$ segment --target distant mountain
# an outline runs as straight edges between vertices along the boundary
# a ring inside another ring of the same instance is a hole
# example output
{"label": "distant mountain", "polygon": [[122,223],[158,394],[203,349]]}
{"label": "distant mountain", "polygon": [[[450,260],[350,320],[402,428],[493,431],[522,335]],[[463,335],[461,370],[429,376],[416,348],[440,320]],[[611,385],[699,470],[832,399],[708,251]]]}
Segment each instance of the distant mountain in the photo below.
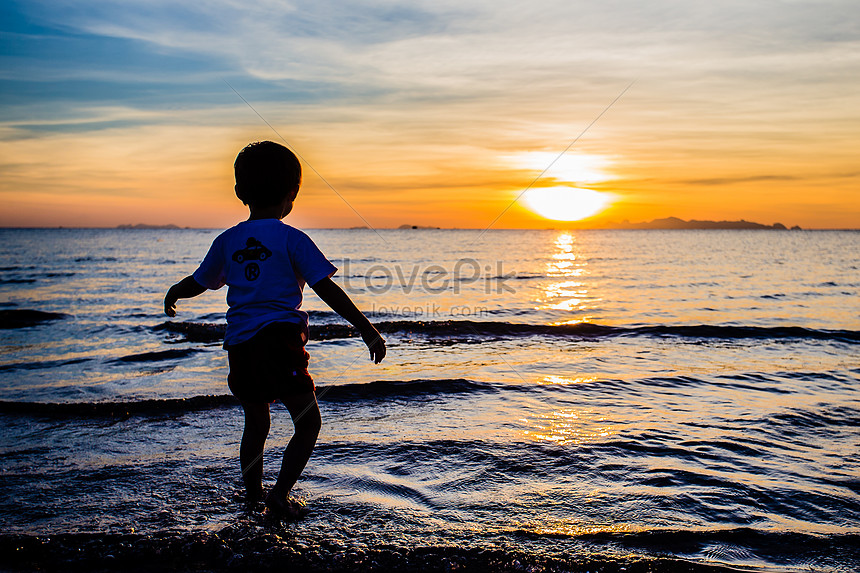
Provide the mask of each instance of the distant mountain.
{"label": "distant mountain", "polygon": [[120,229],[141,229],[145,230],[168,229],[179,229],[181,228],[173,224],[161,225],[135,224],[136,225],[127,224],[119,225],[115,228]]}
{"label": "distant mountain", "polygon": [[[683,229],[749,229],[772,230],[788,230],[785,226],[780,223],[776,223],[772,225],[767,225],[743,220],[737,221],[715,221],[693,220],[687,221],[674,217],[668,217],[668,218],[656,219],[649,222],[633,223],[626,221],[619,223],[610,223],[605,228],[620,229],[651,229],[660,230]],[[800,226],[794,226],[791,230],[800,230]]]}

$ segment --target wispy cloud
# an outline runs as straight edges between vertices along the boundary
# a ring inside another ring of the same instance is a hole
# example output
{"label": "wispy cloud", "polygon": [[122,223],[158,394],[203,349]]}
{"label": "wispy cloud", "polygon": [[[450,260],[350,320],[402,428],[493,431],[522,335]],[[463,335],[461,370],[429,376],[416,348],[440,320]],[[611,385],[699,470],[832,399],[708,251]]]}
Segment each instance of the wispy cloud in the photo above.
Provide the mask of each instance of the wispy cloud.
{"label": "wispy cloud", "polygon": [[[261,2],[250,5],[226,0],[187,5],[174,2],[109,2],[96,0],[85,5],[69,2],[31,2],[23,9],[46,29],[66,34],[55,41],[71,44],[69,73],[104,75],[106,66],[121,83],[129,82],[129,68],[147,77],[160,67],[162,79],[182,83],[196,71],[241,74],[269,82],[304,82],[329,87],[329,94],[356,100],[368,95],[411,103],[424,99],[504,97],[508,102],[532,103],[536,97],[557,101],[574,95],[569,90],[605,89],[607,83],[640,75],[646,80],[709,81],[704,89],[715,89],[718,79],[744,81],[782,80],[795,84],[798,74],[810,80],[828,80],[828,73],[859,63],[845,47],[856,46],[860,35],[856,19],[843,17],[851,2],[804,4],[766,1],[753,4],[737,2],[693,3],[661,0],[656,2],[544,2],[536,4],[485,2],[416,2],[404,7],[401,3],[380,1],[359,3],[325,2]],[[35,59],[56,73],[45,52]],[[96,58],[88,62],[78,51],[88,50]]]}
{"label": "wispy cloud", "polygon": [[753,176],[729,177],[717,178],[695,179],[685,180],[681,183],[688,185],[702,185],[711,186],[728,185],[740,183],[784,181],[794,181],[801,178],[789,175],[755,175]]}

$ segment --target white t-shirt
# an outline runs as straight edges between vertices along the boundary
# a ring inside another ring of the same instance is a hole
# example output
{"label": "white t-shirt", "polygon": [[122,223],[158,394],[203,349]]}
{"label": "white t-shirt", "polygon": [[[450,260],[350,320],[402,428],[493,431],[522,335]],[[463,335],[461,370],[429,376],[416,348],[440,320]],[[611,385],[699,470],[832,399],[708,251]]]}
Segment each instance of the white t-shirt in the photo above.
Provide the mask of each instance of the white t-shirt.
{"label": "white t-shirt", "polygon": [[213,242],[206,256],[192,277],[201,285],[214,291],[228,284],[227,301],[229,306],[224,347],[247,341],[263,327],[273,322],[290,322],[300,324],[307,334],[308,314],[300,309],[302,302],[302,290],[305,284],[312,286],[321,280],[332,276],[337,270],[306,234],[276,219],[259,219],[242,222],[220,234]]}

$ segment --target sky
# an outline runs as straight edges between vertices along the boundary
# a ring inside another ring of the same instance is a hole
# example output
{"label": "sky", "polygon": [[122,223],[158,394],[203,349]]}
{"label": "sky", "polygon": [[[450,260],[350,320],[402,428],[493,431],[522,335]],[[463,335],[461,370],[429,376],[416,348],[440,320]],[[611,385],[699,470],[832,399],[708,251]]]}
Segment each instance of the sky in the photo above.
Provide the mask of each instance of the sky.
{"label": "sky", "polygon": [[[642,221],[671,216],[687,219],[745,220],[811,228],[859,228],[860,220],[860,13],[852,0],[826,1],[553,0],[522,2],[472,0],[311,2],[213,0],[196,4],[157,0],[7,1],[0,4],[0,226],[112,226],[138,223],[220,228],[244,219],[248,212],[233,194],[232,160],[252,140],[283,140],[304,160],[305,180],[289,224],[311,228],[414,225],[467,228],[599,227],[613,221]],[[579,198],[571,188],[601,193],[606,207],[573,224],[552,220],[534,210],[533,190]]]}

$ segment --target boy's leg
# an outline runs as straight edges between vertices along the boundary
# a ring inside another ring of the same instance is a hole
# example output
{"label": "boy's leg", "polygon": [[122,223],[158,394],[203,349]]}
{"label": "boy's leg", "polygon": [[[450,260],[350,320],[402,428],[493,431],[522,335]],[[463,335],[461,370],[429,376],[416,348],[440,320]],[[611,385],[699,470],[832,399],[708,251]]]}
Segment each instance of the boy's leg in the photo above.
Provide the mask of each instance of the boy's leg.
{"label": "boy's leg", "polygon": [[283,402],[290,412],[295,428],[295,432],[285,451],[280,472],[276,484],[269,494],[269,499],[278,506],[282,506],[305,466],[312,452],[321,427],[321,418],[314,391],[283,398]]}
{"label": "boy's leg", "polygon": [[262,499],[263,454],[265,443],[269,430],[270,425],[269,404],[264,402],[258,403],[241,402],[245,413],[245,424],[240,449],[240,461],[247,500],[250,504]]}

